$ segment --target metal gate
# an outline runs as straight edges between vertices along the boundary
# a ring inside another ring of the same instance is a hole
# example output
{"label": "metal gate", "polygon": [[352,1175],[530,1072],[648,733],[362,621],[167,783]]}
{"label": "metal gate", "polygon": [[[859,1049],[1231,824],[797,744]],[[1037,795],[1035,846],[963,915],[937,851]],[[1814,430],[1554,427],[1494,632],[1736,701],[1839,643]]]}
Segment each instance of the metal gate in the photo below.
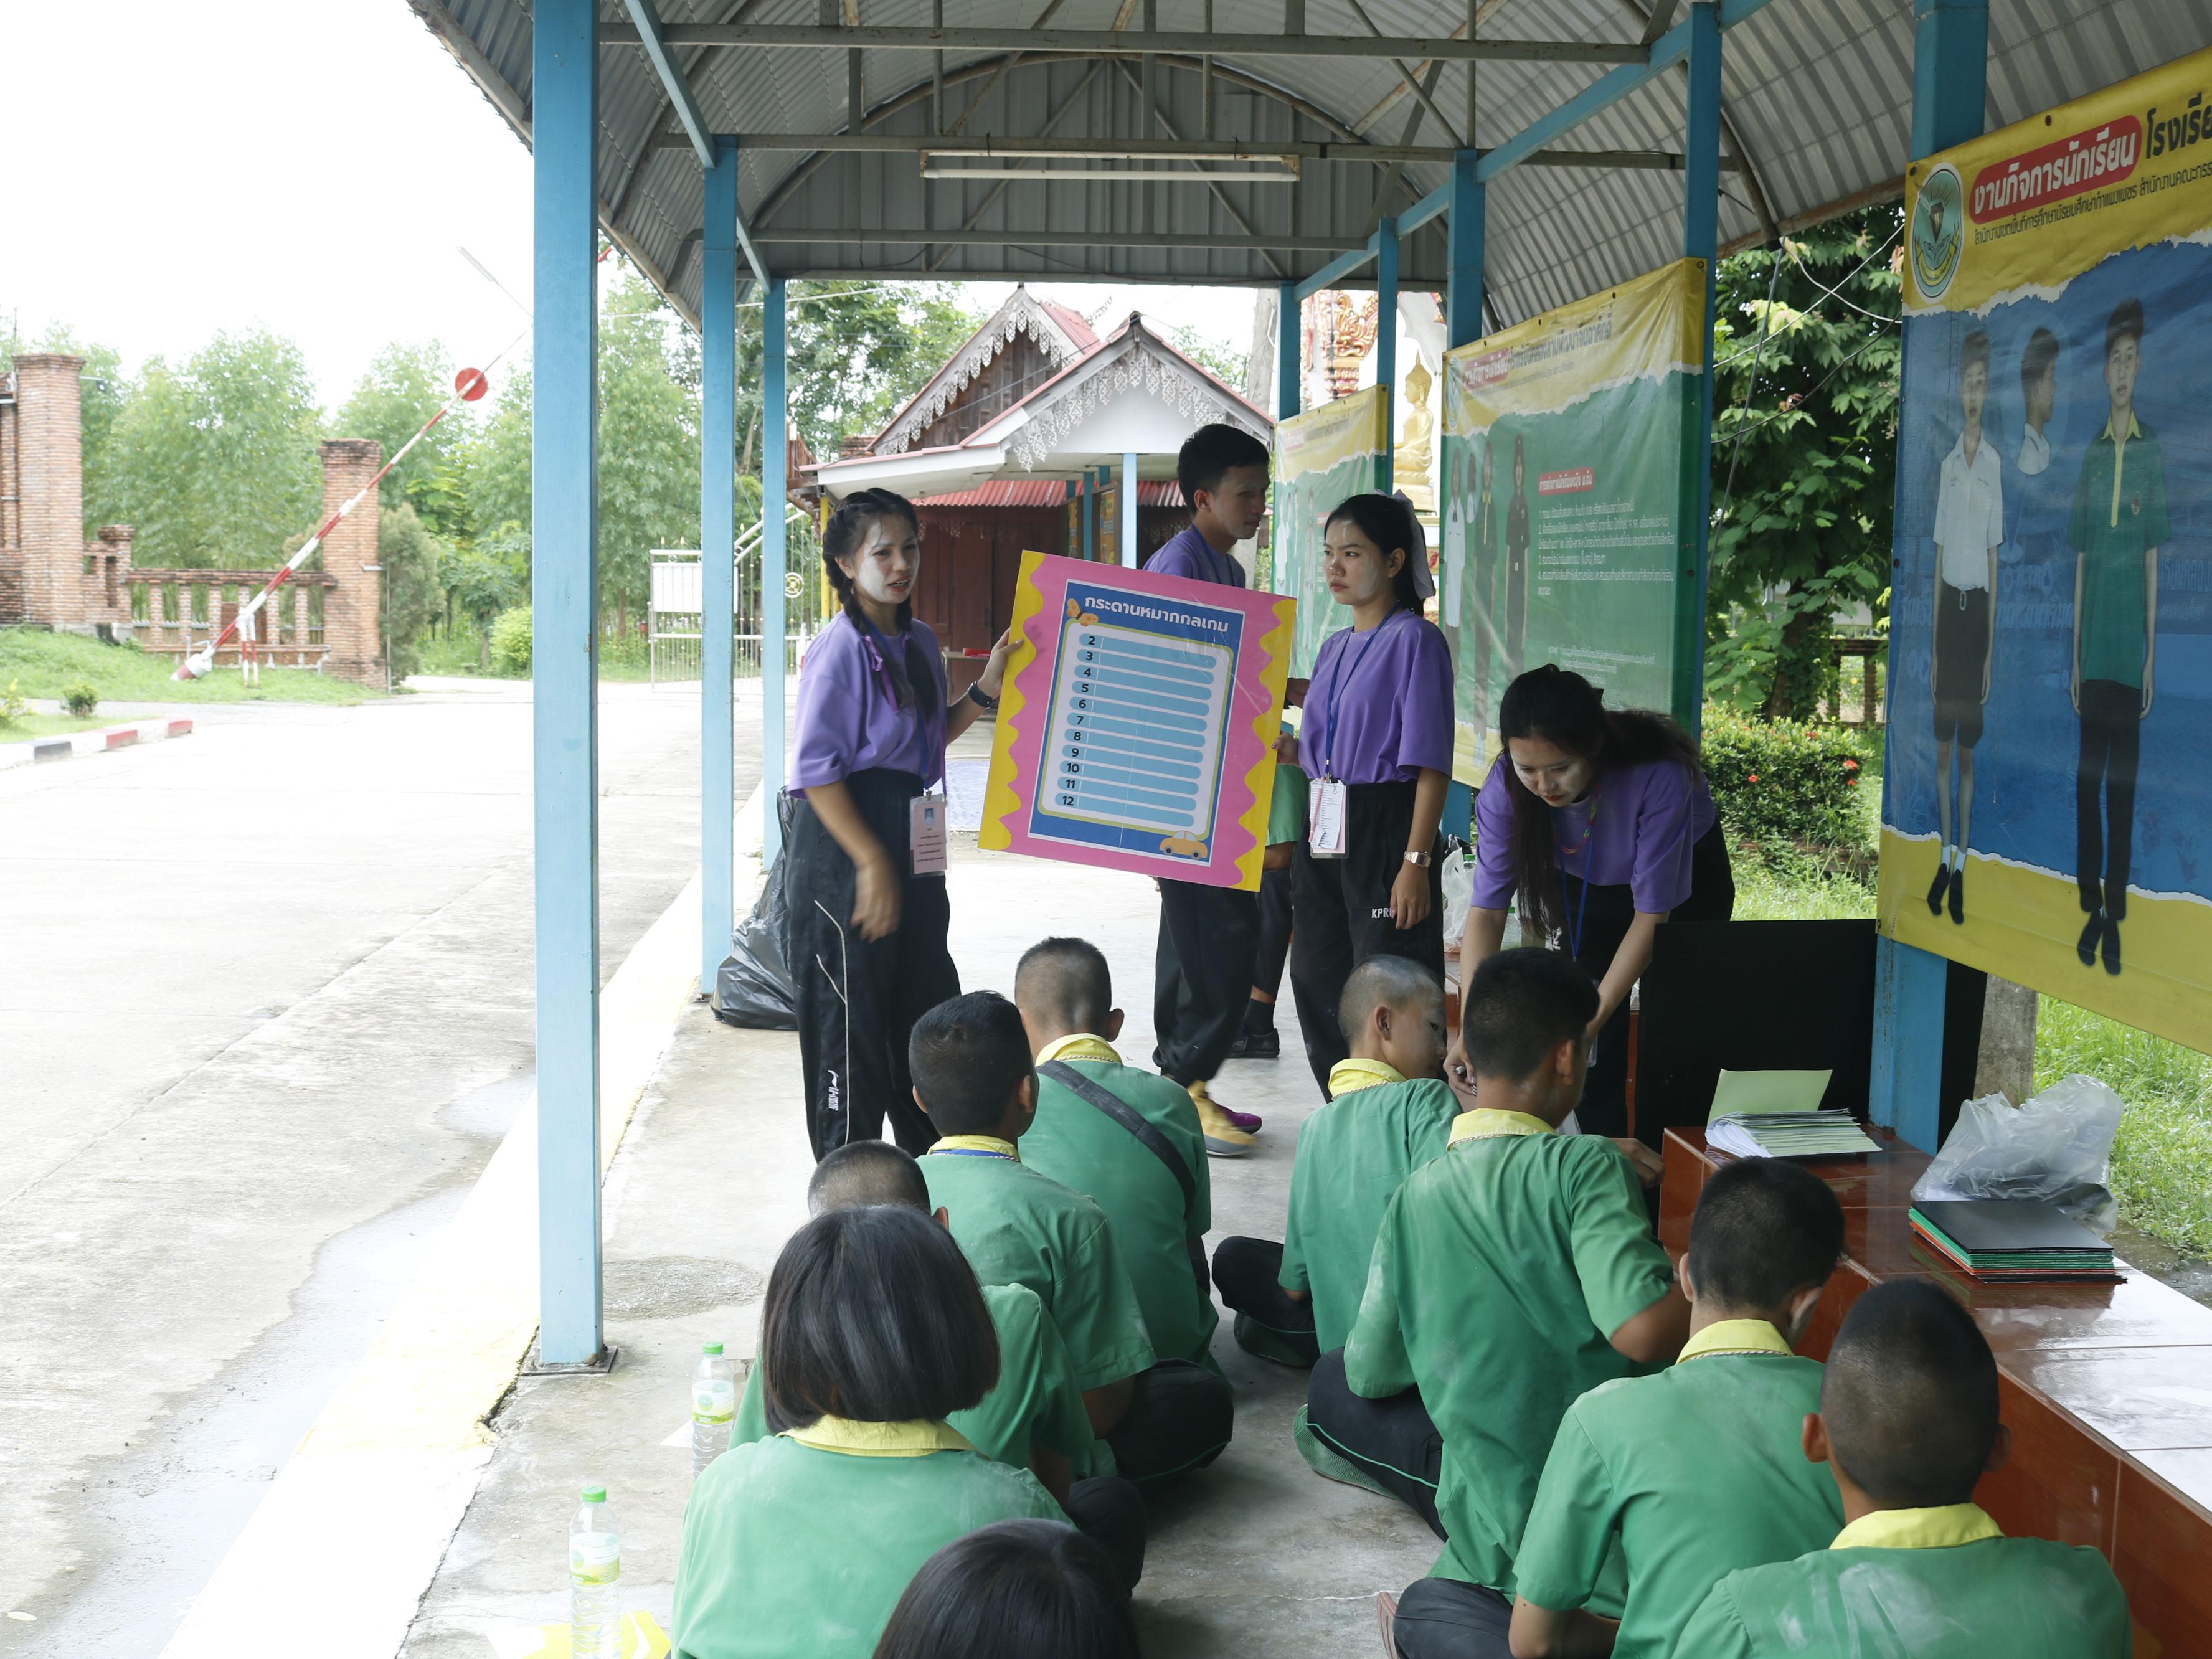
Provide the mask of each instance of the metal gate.
{"label": "metal gate", "polygon": [[[650,683],[696,683],[702,677],[703,583],[698,551],[657,550],[651,553],[647,628]],[[820,574],[818,544],[813,522],[802,508],[787,507],[786,664],[794,673],[800,652],[825,620],[826,584]],[[732,678],[758,678],[762,671],[760,527],[757,523],[741,533],[736,546]]]}

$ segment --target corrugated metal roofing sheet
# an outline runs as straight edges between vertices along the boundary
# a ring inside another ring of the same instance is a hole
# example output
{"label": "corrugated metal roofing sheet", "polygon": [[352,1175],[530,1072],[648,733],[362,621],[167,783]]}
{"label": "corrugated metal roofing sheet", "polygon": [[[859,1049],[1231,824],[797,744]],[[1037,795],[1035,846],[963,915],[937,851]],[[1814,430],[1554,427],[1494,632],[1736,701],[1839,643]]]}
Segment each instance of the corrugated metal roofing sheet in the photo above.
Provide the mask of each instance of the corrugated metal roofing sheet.
{"label": "corrugated metal roofing sheet", "polygon": [[[1348,248],[1370,234],[1388,172],[1367,162],[1308,163],[1297,185],[922,182],[914,155],[809,156],[762,148],[741,160],[741,211],[761,233],[972,231],[989,240],[951,247],[819,238],[764,245],[768,263],[781,274],[1268,283],[1314,270],[1328,256],[1311,250],[1115,246],[1097,239],[1130,231],[1322,239]],[[1723,175],[1723,241],[1754,239],[1894,190],[1908,155],[1913,29],[1911,0],[1777,0],[1723,35],[1724,138],[1749,171]],[[1498,319],[1508,323],[1663,263],[1680,252],[1680,175],[1664,172],[1519,167],[1494,183],[1488,195],[1485,275]],[[2001,125],[2212,43],[2212,0],[2002,0],[1991,9],[1988,122]],[[1154,114],[1145,119],[1135,62],[1058,57],[1017,62],[947,55],[948,106],[971,135],[1190,136],[1201,129],[1195,58],[1157,58]],[[608,228],[687,312],[696,316],[702,179],[693,153],[655,141],[672,124],[665,97],[641,50],[608,46],[602,64],[601,203]],[[1407,139],[1412,100],[1391,64],[1367,58],[1217,59],[1217,131],[1247,138],[1453,143],[1426,111]],[[718,131],[812,133],[845,126],[845,54],[836,50],[679,47],[697,102]],[[528,0],[408,0],[514,124],[526,132],[531,74]],[[1477,71],[1480,144],[1499,143],[1598,77],[1600,65],[1489,62]],[[1645,0],[1486,0],[1485,36],[1634,43],[1644,31]],[[1675,70],[1582,125],[1566,147],[1680,151],[1684,76]],[[863,57],[870,132],[929,132],[929,53],[870,50]],[[1446,35],[1465,21],[1464,0],[1362,0],[1379,31]],[[947,27],[1030,27],[1048,0],[943,0]],[[1445,251],[1440,222],[1408,239],[1401,260],[1407,286],[1441,285]],[[1217,29],[1267,33],[1280,27],[1283,0],[1212,0]],[[1137,9],[1122,0],[1061,0],[1054,27],[1107,30]],[[932,0],[857,0],[867,25],[925,27]],[[743,0],[659,0],[665,21],[732,21]],[[1309,31],[1364,33],[1345,0],[1306,0]],[[1455,125],[1465,121],[1468,65],[1444,68],[1432,96]],[[1404,167],[1387,205],[1396,211],[1443,181],[1443,167]],[[763,0],[746,21],[811,23],[817,0]],[[1160,27],[1198,33],[1200,0],[1157,0]],[[1023,243],[1042,231],[1076,239],[1057,246]]]}
{"label": "corrugated metal roofing sheet", "polygon": [[[916,499],[917,507],[1047,507],[1063,504],[1066,498],[1065,483],[1060,480],[995,480],[969,489]],[[1176,480],[1149,480],[1139,479],[1138,501],[1144,507],[1181,507],[1186,506]]]}

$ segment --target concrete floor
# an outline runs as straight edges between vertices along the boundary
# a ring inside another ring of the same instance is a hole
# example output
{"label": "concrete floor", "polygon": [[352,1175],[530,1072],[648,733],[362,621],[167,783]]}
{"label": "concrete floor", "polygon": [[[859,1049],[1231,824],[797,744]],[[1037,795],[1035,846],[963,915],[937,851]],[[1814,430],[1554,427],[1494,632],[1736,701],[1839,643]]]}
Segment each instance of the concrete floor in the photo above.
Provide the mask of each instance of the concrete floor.
{"label": "concrete floor", "polygon": [[[803,1218],[803,1184],[811,1166],[801,1121],[796,1035],[736,1030],[697,1008],[686,1017],[613,1166],[607,1188],[607,1337],[623,1349],[620,1365],[604,1379],[523,1379],[496,1418],[494,1460],[403,1650],[410,1659],[481,1659],[532,1625],[566,1620],[566,1524],[580,1485],[605,1481],[624,1532],[625,1601],[667,1622],[690,1473],[687,1384],[702,1340],[726,1340],[733,1356],[754,1352],[761,1291],[782,1242]],[[1437,1547],[1422,1524],[1395,1504],[1313,1476],[1291,1448],[1288,1424],[1304,1397],[1304,1376],[1250,1359],[1234,1346],[1224,1319],[1215,1351],[1238,1392],[1236,1440],[1215,1466],[1153,1504],[1152,1542],[1138,1609],[1150,1658],[1376,1653],[1374,1592],[1399,1589],[1429,1569]],[[1150,997],[1157,902],[1146,879],[976,851],[972,836],[955,837],[951,876],[954,946],[966,987],[1008,988],[1019,951],[1050,932],[1082,933],[1108,951],[1128,1022],[1121,1048],[1134,1063],[1147,1063],[1152,1044]],[[1216,1233],[1279,1237],[1297,1125],[1319,1102],[1285,1005],[1284,1060],[1229,1065],[1222,1097],[1267,1119],[1261,1150],[1245,1159],[1212,1162]]]}
{"label": "concrete floor", "polygon": [[[198,706],[188,740],[0,775],[0,1117],[9,1131],[0,1182],[0,1256],[8,1265],[9,1341],[0,1352],[0,1480],[9,1492],[9,1547],[0,1553],[0,1608],[37,1617],[0,1623],[0,1652],[155,1655],[303,1431],[361,1354],[529,1094],[532,1061],[529,686],[461,680],[356,708]],[[602,701],[602,969],[609,974],[696,867],[697,695],[610,684]]]}

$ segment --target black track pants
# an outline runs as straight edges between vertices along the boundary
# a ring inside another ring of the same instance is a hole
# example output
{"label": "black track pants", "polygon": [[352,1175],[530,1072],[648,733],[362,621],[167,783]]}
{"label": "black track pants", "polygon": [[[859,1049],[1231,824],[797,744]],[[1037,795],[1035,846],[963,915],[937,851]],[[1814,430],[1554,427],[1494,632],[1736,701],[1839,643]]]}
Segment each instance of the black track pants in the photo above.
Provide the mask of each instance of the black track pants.
{"label": "black track pants", "polygon": [[1307,1417],[1308,1431],[1333,1454],[1356,1465],[1369,1480],[1412,1508],[1440,1539],[1447,1536],[1436,1508],[1442,1455],[1442,1439],[1416,1389],[1382,1400],[1370,1400],[1351,1390],[1346,1371],[1343,1349],[1322,1354],[1310,1377]]}
{"label": "black track pants", "polygon": [[1141,1580],[1148,1527],[1143,1498],[1131,1481],[1118,1476],[1103,1476],[1073,1481],[1063,1510],[1072,1524],[1106,1550],[1125,1595]]}
{"label": "black track pants", "polygon": [[1265,870],[1259,896],[1259,934],[1252,985],[1272,998],[1278,995],[1288,958],[1293,929],[1292,869]]}
{"label": "black track pants", "polygon": [[1212,1281],[1224,1304],[1239,1316],[1233,1330],[1241,1347],[1277,1363],[1311,1365],[1319,1357],[1311,1302],[1292,1299],[1278,1282],[1285,1247],[1279,1243],[1231,1236],[1218,1246],[1212,1261]]}
{"label": "black track pants", "polygon": [[[852,1139],[879,1138],[887,1115],[900,1146],[919,1155],[938,1135],[913,1101],[907,1043],[921,1013],[960,993],[958,974],[947,947],[949,907],[944,875],[906,876],[900,927],[880,940],[866,941],[850,921],[855,901],[856,870],[811,807],[800,801],[793,813],[788,847],[790,937],[787,958],[794,979],[810,1139],[817,1158]],[[915,775],[871,769],[845,780],[854,803],[900,871],[911,872],[908,803],[923,789]]]}
{"label": "black track pants", "polygon": [[1306,842],[1299,842],[1293,866],[1295,925],[1291,957],[1291,978],[1310,1064],[1325,1094],[1332,1067],[1350,1054],[1336,1015],[1346,984],[1355,967],[1373,955],[1402,956],[1425,966],[1443,985],[1443,966],[1441,839],[1435,844],[1427,875],[1431,905],[1429,916],[1412,928],[1399,930],[1391,915],[1391,890],[1405,864],[1417,785],[1407,781],[1348,786],[1346,804],[1346,857],[1315,858]]}
{"label": "black track pants", "polygon": [[1508,1659],[1511,1605],[1495,1590],[1449,1578],[1426,1577],[1408,1587],[1399,1599],[1393,1637],[1400,1659]]}
{"label": "black track pants", "polygon": [[1163,1360],[1134,1377],[1132,1400],[1124,1418],[1107,1437],[1121,1477],[1141,1485],[1206,1468],[1217,1458],[1233,1436],[1232,1388],[1219,1373],[1190,1360]]}
{"label": "black track pants", "polygon": [[1162,1074],[1183,1085],[1215,1077],[1239,1032],[1253,983],[1259,931],[1259,896],[1254,892],[1164,879],[1160,881],[1161,912],[1156,952],[1154,1063]]}

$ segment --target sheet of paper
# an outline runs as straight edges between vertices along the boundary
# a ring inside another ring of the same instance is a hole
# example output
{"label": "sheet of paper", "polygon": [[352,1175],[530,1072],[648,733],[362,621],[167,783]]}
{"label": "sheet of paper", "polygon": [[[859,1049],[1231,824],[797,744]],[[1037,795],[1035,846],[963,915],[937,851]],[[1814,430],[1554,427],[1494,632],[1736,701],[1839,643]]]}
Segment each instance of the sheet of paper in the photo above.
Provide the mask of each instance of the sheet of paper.
{"label": "sheet of paper", "polygon": [[910,844],[914,874],[943,873],[947,868],[946,831],[949,808],[945,796],[927,793],[910,801]]}
{"label": "sheet of paper", "polygon": [[1346,785],[1328,778],[1314,778],[1310,785],[1310,850],[1314,857],[1343,857],[1346,851]]}
{"label": "sheet of paper", "polygon": [[1833,1073],[1831,1069],[1774,1069],[1736,1072],[1722,1070],[1709,1115],[1708,1123],[1727,1115],[1814,1111],[1818,1109]]}

